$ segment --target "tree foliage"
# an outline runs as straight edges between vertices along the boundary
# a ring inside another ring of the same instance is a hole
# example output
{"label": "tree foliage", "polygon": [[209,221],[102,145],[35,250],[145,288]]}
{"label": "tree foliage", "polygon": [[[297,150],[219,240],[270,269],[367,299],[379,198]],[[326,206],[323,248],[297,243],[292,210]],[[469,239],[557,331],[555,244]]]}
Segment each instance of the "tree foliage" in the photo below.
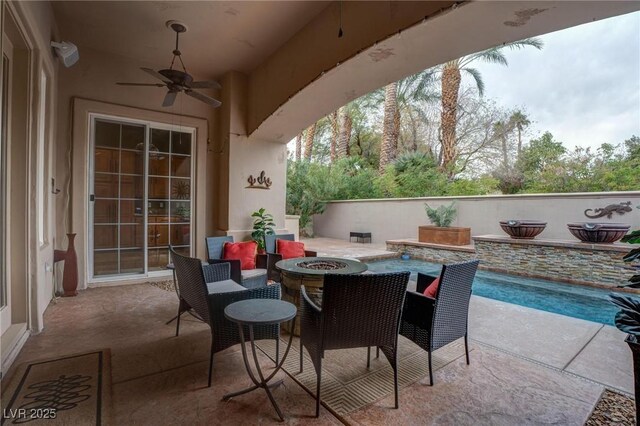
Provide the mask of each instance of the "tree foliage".
{"label": "tree foliage", "polygon": [[[576,147],[570,150],[549,131],[533,134],[532,125],[535,121],[523,106],[506,108],[483,96],[484,83],[478,70],[469,66],[474,60],[506,65],[505,49],[542,48],[539,39],[527,39],[466,56],[406,78],[354,100],[313,124],[298,136],[288,166],[287,189],[287,213],[300,215],[301,230],[308,226],[314,214],[323,213],[327,200],[350,199],[532,193],[637,190],[640,186],[640,137],[634,135],[624,141],[606,141],[597,149]],[[453,81],[444,82],[447,69]]]}

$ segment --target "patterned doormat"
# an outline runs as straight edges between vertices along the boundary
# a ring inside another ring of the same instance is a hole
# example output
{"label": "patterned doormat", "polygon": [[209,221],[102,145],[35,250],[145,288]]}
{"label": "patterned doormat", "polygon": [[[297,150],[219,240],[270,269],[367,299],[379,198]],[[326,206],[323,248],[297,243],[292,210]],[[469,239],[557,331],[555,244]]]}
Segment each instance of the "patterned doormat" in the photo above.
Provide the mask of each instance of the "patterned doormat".
{"label": "patterned doormat", "polygon": [[108,349],[78,354],[44,360],[34,361],[19,365],[1,394],[3,411],[1,425],[26,424],[32,425],[42,424],[53,425],[61,424],[68,425],[102,425],[111,423],[111,384],[110,353]]}
{"label": "patterned doormat", "polygon": [[[355,349],[333,350],[325,352],[322,368],[321,401],[324,407],[340,418],[365,406],[393,394],[393,370],[382,352],[379,358],[375,358],[375,348],[371,350],[372,356],[370,369],[366,368],[367,351],[365,347]],[[428,354],[423,350],[401,335],[399,341],[398,380],[399,388],[407,386],[423,378],[428,376]],[[316,385],[316,374],[308,354],[304,351],[304,369],[300,374],[299,341],[295,339],[283,367],[287,374],[312,395],[315,395]],[[464,340],[457,340],[433,353],[432,360],[434,372],[460,357],[464,355]],[[258,347],[273,360],[275,356],[275,340],[265,340],[257,343]],[[287,342],[282,341],[280,346],[282,355]]]}

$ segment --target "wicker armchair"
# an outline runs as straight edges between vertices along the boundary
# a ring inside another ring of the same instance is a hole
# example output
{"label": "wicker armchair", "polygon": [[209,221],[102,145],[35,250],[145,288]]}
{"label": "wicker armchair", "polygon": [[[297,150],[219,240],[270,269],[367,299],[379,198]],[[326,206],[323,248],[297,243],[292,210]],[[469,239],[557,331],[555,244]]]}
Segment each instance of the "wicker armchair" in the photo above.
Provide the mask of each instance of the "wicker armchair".
{"label": "wicker armchair", "polygon": [[325,350],[376,346],[380,348],[389,362],[394,372],[395,408],[398,408],[398,384],[397,358],[398,334],[402,309],[410,272],[354,275],[327,274],[324,279],[324,287],[322,297],[322,309],[315,305],[308,296],[303,285],[301,289],[300,314],[301,326],[300,345],[300,366],[301,372],[303,367],[303,347],[309,352],[317,376],[316,407],[316,417],[319,417],[322,362]]}
{"label": "wicker armchair", "polygon": [[[281,281],[280,271],[274,266],[278,261],[282,260],[282,256],[277,251],[277,240],[279,239],[291,241],[295,241],[295,234],[280,234],[278,235],[265,235],[265,246],[268,258],[267,259],[267,274],[269,279],[277,282]],[[316,257],[318,252],[307,250],[305,250],[305,257]]]}
{"label": "wicker armchair", "polygon": [[460,338],[464,337],[466,361],[469,365],[468,339],[467,335],[468,315],[472,284],[480,261],[475,260],[463,263],[444,265],[440,275],[440,282],[435,300],[422,294],[435,277],[418,273],[417,292],[408,291],[403,310],[400,334],[409,339],[428,352],[430,383],[433,387],[432,358],[432,352]]}
{"label": "wicker armchair", "polygon": [[[175,266],[180,298],[179,314],[192,308],[202,320],[209,325],[211,332],[211,343],[209,369],[208,386],[211,387],[214,354],[241,342],[237,325],[226,319],[224,315],[224,310],[226,306],[236,301],[259,298],[270,299],[280,299],[281,291],[279,285],[265,287],[253,289],[247,289],[237,284],[228,282],[206,282],[205,276],[218,281],[229,278],[229,263],[203,266],[199,259],[182,256],[170,248],[172,260]],[[255,339],[276,339],[276,364],[278,359],[279,337],[279,325],[254,326]],[[176,334],[179,329],[179,315]]]}
{"label": "wicker armchair", "polygon": [[233,243],[235,239],[231,236],[224,236],[220,237],[206,237],[206,242],[208,261],[210,264],[214,264],[228,261],[231,265],[231,279],[247,288],[257,288],[267,286],[267,255],[259,254],[256,257],[256,269],[250,270],[242,270],[241,265],[239,260],[222,259],[224,243],[228,242]]}

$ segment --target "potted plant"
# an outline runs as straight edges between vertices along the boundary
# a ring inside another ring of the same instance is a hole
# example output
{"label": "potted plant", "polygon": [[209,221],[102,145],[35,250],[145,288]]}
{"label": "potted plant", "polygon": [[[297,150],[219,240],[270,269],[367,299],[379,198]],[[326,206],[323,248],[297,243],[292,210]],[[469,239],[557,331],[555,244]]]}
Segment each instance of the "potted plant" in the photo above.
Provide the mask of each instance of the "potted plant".
{"label": "potted plant", "polygon": [[450,227],[457,214],[457,209],[454,202],[448,205],[442,205],[436,208],[432,208],[425,202],[425,210],[429,219],[434,226],[419,226],[418,235],[419,242],[423,242],[448,245],[469,245],[471,241],[470,228],[458,227]]}
{"label": "potted plant", "polygon": [[[617,294],[611,295],[612,302],[622,309],[616,314],[615,321],[617,328],[629,334],[625,340],[629,346],[633,354],[634,376],[636,403],[636,419],[640,419],[640,298],[632,296]],[[640,287],[640,247],[636,247],[623,257],[624,262],[630,263],[630,268],[637,272],[629,279],[629,284],[620,287],[625,287],[636,288]],[[622,242],[633,244],[640,244],[640,230],[636,230],[622,238]]]}
{"label": "potted plant", "polygon": [[253,224],[253,231],[251,235],[252,239],[258,244],[258,253],[265,253],[265,235],[274,235],[274,231],[275,223],[271,214],[267,213],[265,208],[260,208],[259,210],[252,213],[251,217],[255,218]]}

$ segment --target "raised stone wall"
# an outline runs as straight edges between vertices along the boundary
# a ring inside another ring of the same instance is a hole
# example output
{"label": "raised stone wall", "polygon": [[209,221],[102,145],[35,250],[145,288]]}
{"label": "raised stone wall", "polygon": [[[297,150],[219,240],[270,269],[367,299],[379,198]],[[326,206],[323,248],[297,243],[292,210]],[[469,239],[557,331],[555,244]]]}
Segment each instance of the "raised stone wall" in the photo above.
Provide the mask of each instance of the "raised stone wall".
{"label": "raised stone wall", "polygon": [[406,240],[391,240],[386,242],[387,250],[407,254],[414,258],[436,263],[449,263],[460,262],[476,258],[475,249],[471,246],[450,246]]}
{"label": "raised stone wall", "polygon": [[387,250],[408,254],[413,258],[439,263],[448,263],[459,262],[477,258],[481,260],[480,269],[510,274],[570,283],[610,288],[625,284],[634,272],[625,268],[622,258],[632,247],[627,244],[590,244],[570,241],[554,240],[517,240],[504,236],[489,235],[473,237],[474,246],[464,246],[460,247],[423,243],[411,240],[387,240]]}
{"label": "raised stone wall", "polygon": [[500,236],[480,236],[474,238],[476,255],[481,261],[482,268],[506,273],[573,283],[612,287],[624,284],[633,273],[626,269],[622,258],[631,247],[627,244],[592,244],[569,241],[549,240],[516,240]]}

